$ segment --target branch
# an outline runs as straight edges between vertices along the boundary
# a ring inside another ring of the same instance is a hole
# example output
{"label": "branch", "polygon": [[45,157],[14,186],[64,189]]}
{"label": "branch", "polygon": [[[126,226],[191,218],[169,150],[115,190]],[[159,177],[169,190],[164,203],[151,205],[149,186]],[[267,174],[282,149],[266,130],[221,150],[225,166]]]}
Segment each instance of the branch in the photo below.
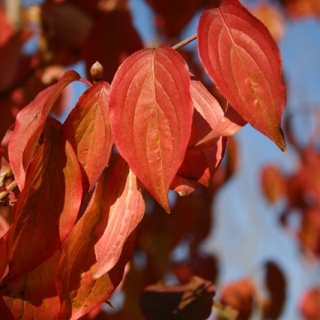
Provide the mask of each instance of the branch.
{"label": "branch", "polygon": [[180,42],[172,47],[172,49],[177,50],[191,42],[195,40],[196,38],[197,40],[197,34],[195,34],[191,36]]}

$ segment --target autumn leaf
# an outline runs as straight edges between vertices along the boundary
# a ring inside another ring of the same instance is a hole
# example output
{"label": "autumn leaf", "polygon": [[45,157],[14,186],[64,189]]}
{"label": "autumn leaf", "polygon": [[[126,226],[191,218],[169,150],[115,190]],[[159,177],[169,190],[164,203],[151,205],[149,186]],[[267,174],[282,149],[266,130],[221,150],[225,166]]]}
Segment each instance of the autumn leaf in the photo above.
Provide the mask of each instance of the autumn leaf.
{"label": "autumn leaf", "polygon": [[198,45],[199,55],[205,69],[220,91],[239,114],[255,128],[276,143],[281,150],[286,151],[285,141],[281,127],[281,118],[286,101],[285,87],[282,76],[282,69],[280,53],[278,48],[265,26],[242,6],[238,0],[223,0],[219,8],[205,11],[201,16],[198,27]]}
{"label": "autumn leaf", "polygon": [[[110,192],[114,201],[120,188],[124,187],[124,183],[128,176],[128,168],[124,160],[120,158],[109,176],[107,170],[102,174],[87,209],[85,213],[75,226],[67,239],[63,244],[63,251],[59,266],[57,273],[57,287],[62,304],[59,319],[77,319],[95,308],[107,299],[120,282],[122,278],[125,266],[131,256],[134,245],[133,237],[123,237],[122,244],[117,243],[119,254],[116,261],[112,256],[116,252],[107,246],[104,251],[109,258],[113,259],[114,263],[110,270],[106,273],[97,279],[93,279],[93,275],[99,272],[99,266],[95,257],[94,250],[96,228],[100,221],[101,217],[108,214],[106,211],[110,205]],[[122,221],[122,228],[130,226],[130,217],[126,218],[119,215]],[[130,211],[132,218],[135,216],[135,211]],[[125,169],[122,171],[115,171],[119,169]],[[116,181],[119,176],[119,182]],[[137,212],[137,216],[141,213]],[[104,219],[108,219],[107,215]],[[115,226],[119,227],[119,223]]]}
{"label": "autumn leaf", "polygon": [[12,84],[19,69],[20,63],[22,56],[21,50],[24,44],[33,34],[31,30],[22,30],[17,32],[10,37],[0,48],[0,68],[1,72],[0,77],[0,92],[5,92]]}
{"label": "autumn leaf", "polygon": [[49,259],[35,269],[19,278],[10,282],[3,286],[1,286],[0,293],[0,310],[1,318],[10,320],[19,319],[41,319],[56,320],[60,306],[60,303],[55,284],[55,274],[61,252],[58,249]]}
{"label": "autumn leaf", "polygon": [[120,157],[114,167],[109,177],[102,203],[101,219],[96,229],[96,237],[97,241],[94,247],[96,257],[98,264],[98,268],[94,274],[94,278],[98,278],[107,272],[115,265],[119,258],[125,241],[141,220],[144,214],[145,208],[145,204],[141,192],[141,186],[136,177],[130,169],[125,161]]}
{"label": "autumn leaf", "polygon": [[71,112],[62,127],[62,132],[68,141],[70,142],[76,153],[83,170],[83,184],[85,190],[91,190],[104,169],[107,165],[110,157],[113,140],[110,126],[108,102],[109,92],[109,84],[105,82],[101,81],[96,83],[83,93],[74,109]]}
{"label": "autumn leaf", "polygon": [[224,111],[218,102],[213,96],[195,76],[191,76],[191,94],[194,107],[202,118],[207,122],[210,127],[210,130],[206,129],[206,126],[198,126],[200,131],[201,139],[197,140],[195,145],[198,147],[205,147],[216,143],[218,137],[223,136],[229,136],[234,134],[242,128],[246,123],[238,113],[228,104]]}
{"label": "autumn leaf", "polygon": [[166,45],[156,49],[146,49],[139,51],[128,58],[119,68],[111,85],[110,94],[110,120],[116,146],[133,171],[156,200],[169,212],[170,210],[167,195],[171,183],[183,159],[190,136],[193,108],[190,92],[190,81],[187,66],[178,53]]}
{"label": "autumn leaf", "polygon": [[82,198],[81,174],[77,158],[71,146],[65,139],[57,128],[45,126],[44,141],[28,168],[26,176],[25,187],[20,194],[14,207],[13,216],[13,223],[7,232],[7,243],[9,263],[9,273],[5,280],[16,278],[32,270],[49,258],[65,239],[71,230],[77,218]]}
{"label": "autumn leaf", "polygon": [[55,102],[60,95],[62,91],[67,85],[76,80],[80,80],[79,74],[73,71],[67,71],[60,79],[57,83],[40,92],[34,100],[20,111],[16,117],[15,126],[8,149],[10,164],[20,191],[24,188],[26,171],[30,162],[33,158],[38,147],[39,139],[45,124],[45,122]]}
{"label": "autumn leaf", "polygon": [[224,155],[226,143],[226,138],[221,137],[223,132],[227,133],[227,130],[236,126],[233,122],[229,121],[225,128],[219,125],[225,117],[224,112],[218,102],[203,85],[202,83],[193,76],[191,76],[191,87],[190,91],[194,107],[192,129],[190,138],[183,162],[180,167],[171,185],[172,189],[182,196],[188,195],[201,185],[209,186],[213,176],[221,161]]}

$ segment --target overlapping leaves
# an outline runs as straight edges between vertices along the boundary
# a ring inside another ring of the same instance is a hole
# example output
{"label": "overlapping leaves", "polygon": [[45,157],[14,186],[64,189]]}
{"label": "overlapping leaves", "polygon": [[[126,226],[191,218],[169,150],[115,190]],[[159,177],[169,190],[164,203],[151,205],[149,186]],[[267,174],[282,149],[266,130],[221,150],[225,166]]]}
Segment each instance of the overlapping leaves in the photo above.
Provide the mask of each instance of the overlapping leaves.
{"label": "overlapping leaves", "polygon": [[[14,320],[22,315],[26,320],[34,317],[50,319],[76,319],[89,312],[109,298],[123,276],[123,270],[134,249],[134,231],[144,214],[145,206],[141,190],[143,185],[165,210],[169,212],[168,192],[170,187],[182,195],[187,195],[200,185],[210,186],[214,174],[224,155],[227,137],[241,129],[247,122],[273,140],[284,151],[285,145],[280,123],[285,101],[284,87],[281,75],[281,62],[278,49],[264,26],[235,0],[223,0],[219,8],[207,11],[201,16],[198,31],[200,57],[206,70],[229,103],[223,109],[202,83],[190,74],[186,63],[176,51],[165,45],[155,49],[143,49],[127,57],[133,51],[125,45],[126,50],[119,49],[114,60],[120,63],[126,58],[116,73],[110,87],[108,83],[99,80],[83,94],[63,125],[49,118],[51,109],[65,87],[72,82],[81,79],[77,72],[69,71],[54,85],[44,90],[18,114],[8,149],[10,165],[21,192],[14,207],[12,225],[3,231],[0,240],[0,257],[1,287],[0,314]],[[119,154],[115,165],[109,165],[113,142]],[[86,209],[84,197],[92,189],[93,194]],[[211,310],[212,289],[210,295],[207,313]],[[106,77],[112,80],[113,71]],[[90,44],[90,36],[86,42]]]}

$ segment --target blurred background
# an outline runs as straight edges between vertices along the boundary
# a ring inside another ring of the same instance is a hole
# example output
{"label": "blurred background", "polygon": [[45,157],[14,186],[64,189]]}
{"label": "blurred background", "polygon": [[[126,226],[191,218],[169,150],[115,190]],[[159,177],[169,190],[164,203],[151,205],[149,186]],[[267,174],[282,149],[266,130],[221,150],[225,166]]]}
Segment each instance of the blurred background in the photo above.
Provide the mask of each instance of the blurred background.
{"label": "blurred background", "polygon": [[[170,193],[172,212],[169,216],[146,194],[147,212],[139,227],[137,245],[122,286],[110,297],[115,309],[111,309],[108,305],[86,317],[86,319],[143,319],[139,305],[139,298],[145,287],[161,280],[166,284],[187,283],[193,274],[214,282],[216,290],[215,299],[223,305],[228,305],[239,311],[239,319],[320,320],[320,157],[319,153],[320,119],[320,0],[249,0],[241,2],[266,25],[280,48],[283,60],[283,74],[287,87],[287,103],[283,118],[283,126],[287,142],[287,153],[283,154],[272,142],[248,125],[228,140],[226,155],[214,177],[210,188],[201,187],[188,197],[182,198]],[[144,47],[156,47],[164,43],[173,45],[195,33],[200,15],[206,8],[218,6],[219,0],[78,0],[35,1],[1,0],[0,5],[0,133],[1,140],[20,109],[32,100],[39,91],[53,83],[68,69],[73,69],[90,80],[89,69],[97,59],[105,68],[104,79],[110,83],[119,65],[132,53]],[[190,66],[190,70],[198,77],[223,105],[224,100],[202,69],[197,53],[197,42],[194,41],[179,51]],[[79,96],[86,88],[82,83],[67,88],[53,110],[54,116],[63,121],[75,104]],[[217,313],[213,311],[210,319],[217,319]]]}

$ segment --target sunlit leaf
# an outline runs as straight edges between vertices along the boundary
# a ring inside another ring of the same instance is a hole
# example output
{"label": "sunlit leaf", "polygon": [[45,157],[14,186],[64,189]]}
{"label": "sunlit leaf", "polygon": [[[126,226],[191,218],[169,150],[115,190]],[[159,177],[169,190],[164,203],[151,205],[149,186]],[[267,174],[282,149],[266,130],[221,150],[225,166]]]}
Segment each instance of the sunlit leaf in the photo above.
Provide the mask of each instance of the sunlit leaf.
{"label": "sunlit leaf", "polygon": [[[60,262],[57,274],[57,285],[62,305],[59,319],[77,319],[88,312],[94,309],[108,298],[120,282],[122,278],[125,266],[131,256],[134,245],[134,240],[129,237],[123,247],[118,246],[121,254],[117,262],[111,270],[96,280],[92,277],[98,268],[93,247],[96,240],[95,231],[105,207],[104,202],[109,196],[108,194],[112,188],[111,182],[115,182],[114,178],[110,182],[106,171],[99,180],[93,196],[85,213],[75,226],[67,239],[63,245],[63,253]],[[129,172],[121,173],[119,174],[125,176]],[[117,173],[114,170],[112,174],[115,177]],[[125,161],[120,160],[123,166]]]}
{"label": "sunlit leaf", "polygon": [[35,157],[32,161],[27,171],[25,187],[20,194],[14,207],[13,222],[7,234],[7,242],[9,261],[9,273],[6,279],[13,279],[30,271],[48,259],[61,244],[70,232],[76,220],[81,202],[82,194],[81,174],[78,161],[71,146],[56,128],[46,126],[44,137],[44,142],[40,147]]}
{"label": "sunlit leaf", "polygon": [[132,170],[158,202],[169,212],[169,205],[167,195],[171,183],[183,159],[190,136],[193,107],[190,92],[190,81],[187,66],[178,53],[166,45],[156,49],[144,49],[130,56],[119,68],[111,85],[110,96],[110,120],[116,146],[121,154],[126,160]]}
{"label": "sunlit leaf", "polygon": [[286,98],[284,83],[282,77],[282,69],[279,49],[264,25],[244,8],[238,0],[223,0],[219,8],[205,11],[200,18],[198,29],[198,48],[200,57],[205,69],[220,91],[227,99],[232,106],[241,116],[245,120],[258,130],[275,142],[281,150],[286,151],[284,138],[281,127],[281,117],[285,106]]}
{"label": "sunlit leaf", "polygon": [[73,71],[67,71],[61,79],[55,84],[40,92],[36,98],[27,106],[20,111],[16,117],[15,128],[12,134],[8,149],[10,164],[20,191],[23,189],[25,182],[25,175],[29,164],[35,155],[37,149],[40,136],[44,127],[45,122],[49,114],[52,107],[64,88],[73,81],[81,79],[80,78],[79,74]]}
{"label": "sunlit leaf", "polygon": [[101,218],[96,230],[96,235],[97,241],[95,245],[95,253],[98,264],[98,268],[94,275],[96,279],[110,270],[116,263],[120,256],[122,248],[126,239],[135,228],[142,218],[145,210],[145,204],[141,192],[141,186],[136,177],[122,158],[119,158],[110,175],[103,198],[101,216]]}
{"label": "sunlit leaf", "polygon": [[76,106],[69,115],[62,127],[62,131],[64,135],[71,144],[76,153],[84,172],[83,178],[84,188],[91,190],[109,161],[113,140],[111,133],[108,104],[109,88],[109,84],[105,82],[100,81],[89,88],[80,98]]}
{"label": "sunlit leaf", "polygon": [[223,136],[229,136],[234,134],[242,128],[246,123],[238,113],[228,104],[226,109],[224,112],[218,102],[199,80],[197,80],[195,76],[191,76],[191,94],[194,107],[209,125],[211,130],[208,131],[204,125],[204,127],[200,126],[199,129],[201,133],[201,139],[197,141],[196,146],[201,147],[207,146],[213,143],[213,146],[216,142],[218,137]]}

